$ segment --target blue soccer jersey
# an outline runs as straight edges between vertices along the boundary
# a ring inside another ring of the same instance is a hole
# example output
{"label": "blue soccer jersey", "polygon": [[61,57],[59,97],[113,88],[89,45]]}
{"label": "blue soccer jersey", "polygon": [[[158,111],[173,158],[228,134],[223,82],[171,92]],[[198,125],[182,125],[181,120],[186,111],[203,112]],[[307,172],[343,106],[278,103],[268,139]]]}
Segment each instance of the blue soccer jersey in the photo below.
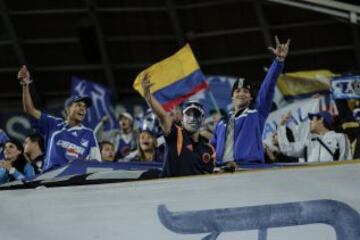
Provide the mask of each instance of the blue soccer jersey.
{"label": "blue soccer jersey", "polygon": [[41,113],[39,124],[41,133],[45,135],[46,149],[46,154],[44,164],[44,171],[48,170],[56,166],[62,165],[74,160],[96,160],[101,161],[101,157],[99,149],[93,130],[82,125],[70,127],[68,123],[62,119],[51,116],[44,113]]}

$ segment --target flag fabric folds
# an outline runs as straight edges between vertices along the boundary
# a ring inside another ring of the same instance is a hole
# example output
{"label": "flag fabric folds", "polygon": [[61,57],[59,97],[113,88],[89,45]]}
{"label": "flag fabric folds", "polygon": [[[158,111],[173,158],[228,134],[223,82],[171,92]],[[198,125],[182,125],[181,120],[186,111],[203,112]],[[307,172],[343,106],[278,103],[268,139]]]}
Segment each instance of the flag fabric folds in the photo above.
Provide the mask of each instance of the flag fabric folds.
{"label": "flag fabric folds", "polygon": [[336,75],[330,71],[326,70],[314,70],[312,71],[302,71],[283,74],[280,76],[277,82],[277,86],[280,91],[285,99],[300,99],[308,97],[318,93],[321,94],[326,94],[330,93],[330,79]]}
{"label": "flag fabric folds", "polygon": [[175,106],[183,102],[193,95],[203,90],[208,86],[204,76],[197,62],[189,44],[186,44],[185,46],[173,55],[157,63],[142,71],[136,78],[133,85],[134,89],[140,93],[143,97],[143,93],[141,85],[141,80],[145,73],[149,73],[151,76],[150,80],[153,85],[151,88],[151,92],[162,105],[166,111],[170,111]]}

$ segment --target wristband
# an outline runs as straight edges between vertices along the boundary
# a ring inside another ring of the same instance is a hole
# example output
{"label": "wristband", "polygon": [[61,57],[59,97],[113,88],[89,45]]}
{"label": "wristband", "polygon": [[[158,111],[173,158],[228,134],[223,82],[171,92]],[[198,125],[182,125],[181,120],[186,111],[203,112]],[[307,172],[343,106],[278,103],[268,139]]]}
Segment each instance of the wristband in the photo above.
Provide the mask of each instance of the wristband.
{"label": "wristband", "polygon": [[20,85],[24,85],[22,86],[27,85],[28,85],[32,83],[34,81],[30,79],[28,80],[22,80],[20,81]]}

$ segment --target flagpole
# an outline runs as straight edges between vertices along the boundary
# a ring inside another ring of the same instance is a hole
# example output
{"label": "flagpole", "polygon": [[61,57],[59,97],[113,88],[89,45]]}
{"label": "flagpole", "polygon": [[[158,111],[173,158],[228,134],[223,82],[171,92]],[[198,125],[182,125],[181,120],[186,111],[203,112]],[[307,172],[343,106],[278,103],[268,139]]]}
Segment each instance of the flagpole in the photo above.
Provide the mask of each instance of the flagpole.
{"label": "flagpole", "polygon": [[217,113],[221,116],[221,113],[216,101],[210,88],[208,86],[208,90],[209,92],[210,98],[215,109]]}

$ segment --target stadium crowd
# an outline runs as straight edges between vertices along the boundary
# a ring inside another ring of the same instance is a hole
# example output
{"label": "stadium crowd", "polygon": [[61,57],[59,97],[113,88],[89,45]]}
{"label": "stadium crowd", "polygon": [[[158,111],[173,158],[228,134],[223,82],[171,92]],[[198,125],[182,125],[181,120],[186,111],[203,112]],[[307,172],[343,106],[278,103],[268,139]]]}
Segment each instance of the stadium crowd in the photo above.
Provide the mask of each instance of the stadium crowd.
{"label": "stadium crowd", "polygon": [[72,96],[65,101],[64,108],[67,116],[63,119],[46,114],[34,106],[29,86],[31,82],[30,73],[25,65],[19,70],[18,77],[22,86],[23,111],[39,122],[39,132],[28,136],[22,143],[8,137],[5,131],[0,130],[1,157],[0,164],[0,183],[29,178],[76,160],[88,160],[118,162],[163,162],[161,177],[169,177],[212,173],[217,169],[224,171],[234,171],[243,164],[249,164],[281,162],[326,162],[348,160],[360,158],[360,116],[359,112],[360,105],[358,100],[351,109],[343,100],[338,102],[339,115],[335,118],[328,112],[322,111],[307,114],[310,120],[310,135],[301,141],[287,126],[290,114],[284,116],[277,130],[273,133],[271,146],[261,140],[265,122],[271,111],[276,82],[283,69],[290,45],[290,40],[282,44],[276,37],[276,48],[269,48],[275,57],[258,91],[251,82],[244,80],[236,80],[229,95],[233,108],[231,112],[211,110],[211,121],[205,123],[206,110],[199,102],[189,101],[177,106],[169,114],[151,93],[151,73],[147,73],[142,76],[142,89],[150,111],[140,120],[126,111],[117,116],[120,129],[105,131],[104,126],[109,120],[109,116],[104,116],[93,130],[83,125],[87,110],[93,104],[88,96]]}

